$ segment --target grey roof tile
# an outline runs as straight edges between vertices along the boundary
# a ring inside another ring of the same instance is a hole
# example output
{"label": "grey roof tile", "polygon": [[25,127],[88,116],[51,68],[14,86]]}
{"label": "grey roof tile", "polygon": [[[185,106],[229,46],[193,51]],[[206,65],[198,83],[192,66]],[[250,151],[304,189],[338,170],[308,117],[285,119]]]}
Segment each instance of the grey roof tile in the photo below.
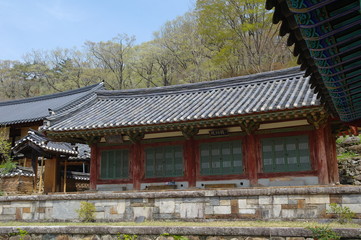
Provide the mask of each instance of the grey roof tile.
{"label": "grey roof tile", "polygon": [[308,78],[303,78],[303,73],[296,68],[219,80],[215,81],[155,88],[114,91],[97,91],[97,97],[91,100],[86,107],[78,109],[71,114],[60,119],[56,115],[52,116],[51,123],[43,129],[51,131],[61,131],[105,128],[110,127],[137,126],[166,123],[191,121],[198,120],[250,114],[315,106],[321,106],[317,97],[309,87]]}
{"label": "grey roof tile", "polygon": [[36,97],[10,101],[0,102],[0,126],[22,123],[33,122],[39,121],[45,119],[49,114],[49,109],[56,111],[63,111],[74,106],[79,103],[86,100],[90,95],[96,91],[104,88],[102,82],[97,84],[73,90],[42,96]]}
{"label": "grey roof tile", "polygon": [[88,145],[84,144],[77,144],[73,145],[69,143],[63,142],[56,142],[52,141],[47,137],[41,133],[37,131],[33,130],[29,130],[27,135],[21,139],[16,142],[12,150],[16,154],[21,152],[22,146],[28,142],[30,142],[44,150],[42,151],[68,155],[70,160],[86,160],[90,159],[90,149]]}

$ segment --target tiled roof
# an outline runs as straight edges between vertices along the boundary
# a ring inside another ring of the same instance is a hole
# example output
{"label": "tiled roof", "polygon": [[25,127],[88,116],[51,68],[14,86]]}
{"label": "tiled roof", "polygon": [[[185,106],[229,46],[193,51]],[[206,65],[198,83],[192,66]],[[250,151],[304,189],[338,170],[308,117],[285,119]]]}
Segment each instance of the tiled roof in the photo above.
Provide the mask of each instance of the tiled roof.
{"label": "tiled roof", "polygon": [[54,94],[36,97],[17,100],[2,102],[0,102],[0,125],[8,125],[21,123],[34,122],[42,120],[49,115],[49,109],[56,112],[65,110],[88,99],[96,91],[104,88],[102,83],[97,84],[69,91],[56,93]]}
{"label": "tiled roof", "polygon": [[154,88],[111,91],[98,91],[96,98],[85,107],[80,109],[64,118],[58,119],[56,114],[48,118],[51,123],[43,128],[51,132],[75,130],[84,130],[117,127],[136,126],[192,121],[259,113],[319,106],[320,103],[308,84],[308,78],[303,78],[304,73],[295,68],[289,69],[207,82]]}
{"label": "tiled roof", "polygon": [[13,152],[17,153],[26,142],[30,142],[34,144],[42,149],[46,152],[54,152],[69,155],[77,156],[78,154],[74,145],[69,144],[71,143],[60,142],[56,142],[50,141],[47,137],[42,134],[38,132],[33,130],[29,130],[28,135],[21,139],[16,142],[14,147],[12,148]]}
{"label": "tiled roof", "polygon": [[8,177],[21,176],[34,177],[35,175],[32,169],[33,168],[20,167],[16,167],[16,168],[10,171],[11,172],[2,173],[0,170],[0,177]]}
{"label": "tiled roof", "polygon": [[[80,180],[85,181],[89,181],[90,179],[90,174],[88,173],[77,172],[71,171],[67,171],[67,178],[70,179]],[[63,174],[64,174],[63,170],[62,173]]]}

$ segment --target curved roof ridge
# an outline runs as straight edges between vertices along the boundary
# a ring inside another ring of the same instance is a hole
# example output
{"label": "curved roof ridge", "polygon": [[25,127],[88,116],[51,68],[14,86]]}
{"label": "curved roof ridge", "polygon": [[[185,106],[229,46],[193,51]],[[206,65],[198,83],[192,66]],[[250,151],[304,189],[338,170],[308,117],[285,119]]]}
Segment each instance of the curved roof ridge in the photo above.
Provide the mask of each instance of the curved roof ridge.
{"label": "curved roof ridge", "polygon": [[[84,91],[84,94],[75,99],[71,102],[65,103],[62,105],[56,108],[52,109],[54,111],[63,111],[69,108],[70,108],[75,105],[79,103],[78,102],[85,99],[89,97],[89,94],[93,93],[97,91],[101,91],[103,89],[104,85],[104,83],[102,82],[100,83],[89,86],[88,91]],[[75,90],[77,90],[76,88]]]}
{"label": "curved roof ridge", "polygon": [[105,84],[102,82],[101,82],[99,83],[84,87],[57,93],[40,96],[33,97],[21,99],[5,101],[4,102],[0,102],[0,106],[13,105],[25,103],[33,102],[51,99],[67,96],[79,93],[86,92],[94,88],[101,87]]}
{"label": "curved roof ridge", "polygon": [[97,91],[97,96],[100,98],[104,97],[105,98],[122,98],[139,96],[150,95],[160,95],[172,93],[177,93],[181,92],[184,93],[196,91],[206,91],[214,89],[218,89],[222,88],[233,87],[244,85],[248,85],[272,81],[279,81],[296,75],[303,76],[304,72],[299,70],[299,66],[286,69],[260,73],[217,80],[195,83],[181,84],[168,86],[148,88],[135,89],[121,90],[103,90]]}

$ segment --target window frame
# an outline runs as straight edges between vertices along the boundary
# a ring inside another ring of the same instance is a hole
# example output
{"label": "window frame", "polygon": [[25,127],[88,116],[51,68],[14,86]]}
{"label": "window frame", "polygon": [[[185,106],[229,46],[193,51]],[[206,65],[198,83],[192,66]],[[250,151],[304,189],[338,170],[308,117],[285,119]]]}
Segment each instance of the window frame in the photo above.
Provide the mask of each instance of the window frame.
{"label": "window frame", "polygon": [[[145,143],[141,145],[143,168],[142,173],[143,171],[142,183],[166,182],[175,181],[183,181],[187,182],[188,181],[187,174],[187,170],[186,166],[187,158],[185,150],[186,148],[185,144],[185,140],[181,140],[183,141],[158,142],[154,143]],[[146,149],[149,148],[169,146],[178,146],[176,145],[181,146],[182,150],[182,158],[183,174],[182,176],[154,177],[147,177],[146,174]]]}
{"label": "window frame", "polygon": [[[245,146],[245,137],[243,136],[230,136],[226,137],[220,137],[201,139],[197,140],[195,146],[195,152],[196,156],[195,158],[196,162],[197,180],[198,181],[220,180],[242,179],[247,179],[247,165],[245,155],[246,155]],[[205,143],[220,142],[229,142],[232,141],[239,141],[241,146],[242,162],[242,172],[238,174],[231,174],[205,175],[201,175],[201,144]]]}
{"label": "window frame", "polygon": [[[115,146],[98,146],[97,149],[97,179],[96,184],[128,184],[132,183],[132,171],[131,167],[132,161],[132,150],[130,145],[119,145]],[[127,150],[128,152],[128,178],[119,178],[111,179],[101,178],[101,161],[102,153],[105,151],[110,151],[113,150]]]}
{"label": "window frame", "polygon": [[[316,168],[317,164],[315,161],[314,151],[315,149],[315,145],[314,140],[313,131],[309,130],[310,131],[306,131],[300,132],[301,131],[293,132],[288,132],[274,133],[258,135],[257,137],[259,158],[258,167],[259,165],[258,172],[258,178],[277,177],[288,176],[292,175],[293,176],[304,176],[308,175],[317,176],[317,172]],[[308,144],[310,161],[310,170],[297,171],[277,172],[264,172],[263,167],[263,158],[262,139],[270,138],[285,137],[296,137],[298,136],[307,136],[308,140]]]}

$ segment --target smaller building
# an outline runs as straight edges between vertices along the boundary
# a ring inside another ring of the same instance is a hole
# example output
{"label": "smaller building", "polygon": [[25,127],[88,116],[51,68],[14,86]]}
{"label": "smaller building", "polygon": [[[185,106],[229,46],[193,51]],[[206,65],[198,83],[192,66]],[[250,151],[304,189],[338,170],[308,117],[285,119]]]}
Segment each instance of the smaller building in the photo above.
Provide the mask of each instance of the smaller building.
{"label": "smaller building", "polygon": [[[12,150],[15,155],[25,157],[32,160],[32,171],[34,191],[48,193],[50,192],[87,190],[89,183],[89,173],[84,172],[89,169],[90,151],[89,146],[82,144],[74,144],[63,142],[54,142],[38,131],[30,130],[27,136],[16,142],[16,143]],[[74,172],[82,168],[83,172]]]}
{"label": "smaller building", "polygon": [[342,127],[338,119],[329,115],[310,87],[308,78],[303,77],[304,73],[296,68],[200,83],[155,88],[114,91],[98,91],[95,97],[86,105],[75,110],[69,108],[69,113],[51,115],[42,129],[52,138],[86,142],[91,145],[91,188],[99,190],[125,190],[209,188],[220,187],[289,186],[333,184],[339,182],[335,143],[335,136]]}

